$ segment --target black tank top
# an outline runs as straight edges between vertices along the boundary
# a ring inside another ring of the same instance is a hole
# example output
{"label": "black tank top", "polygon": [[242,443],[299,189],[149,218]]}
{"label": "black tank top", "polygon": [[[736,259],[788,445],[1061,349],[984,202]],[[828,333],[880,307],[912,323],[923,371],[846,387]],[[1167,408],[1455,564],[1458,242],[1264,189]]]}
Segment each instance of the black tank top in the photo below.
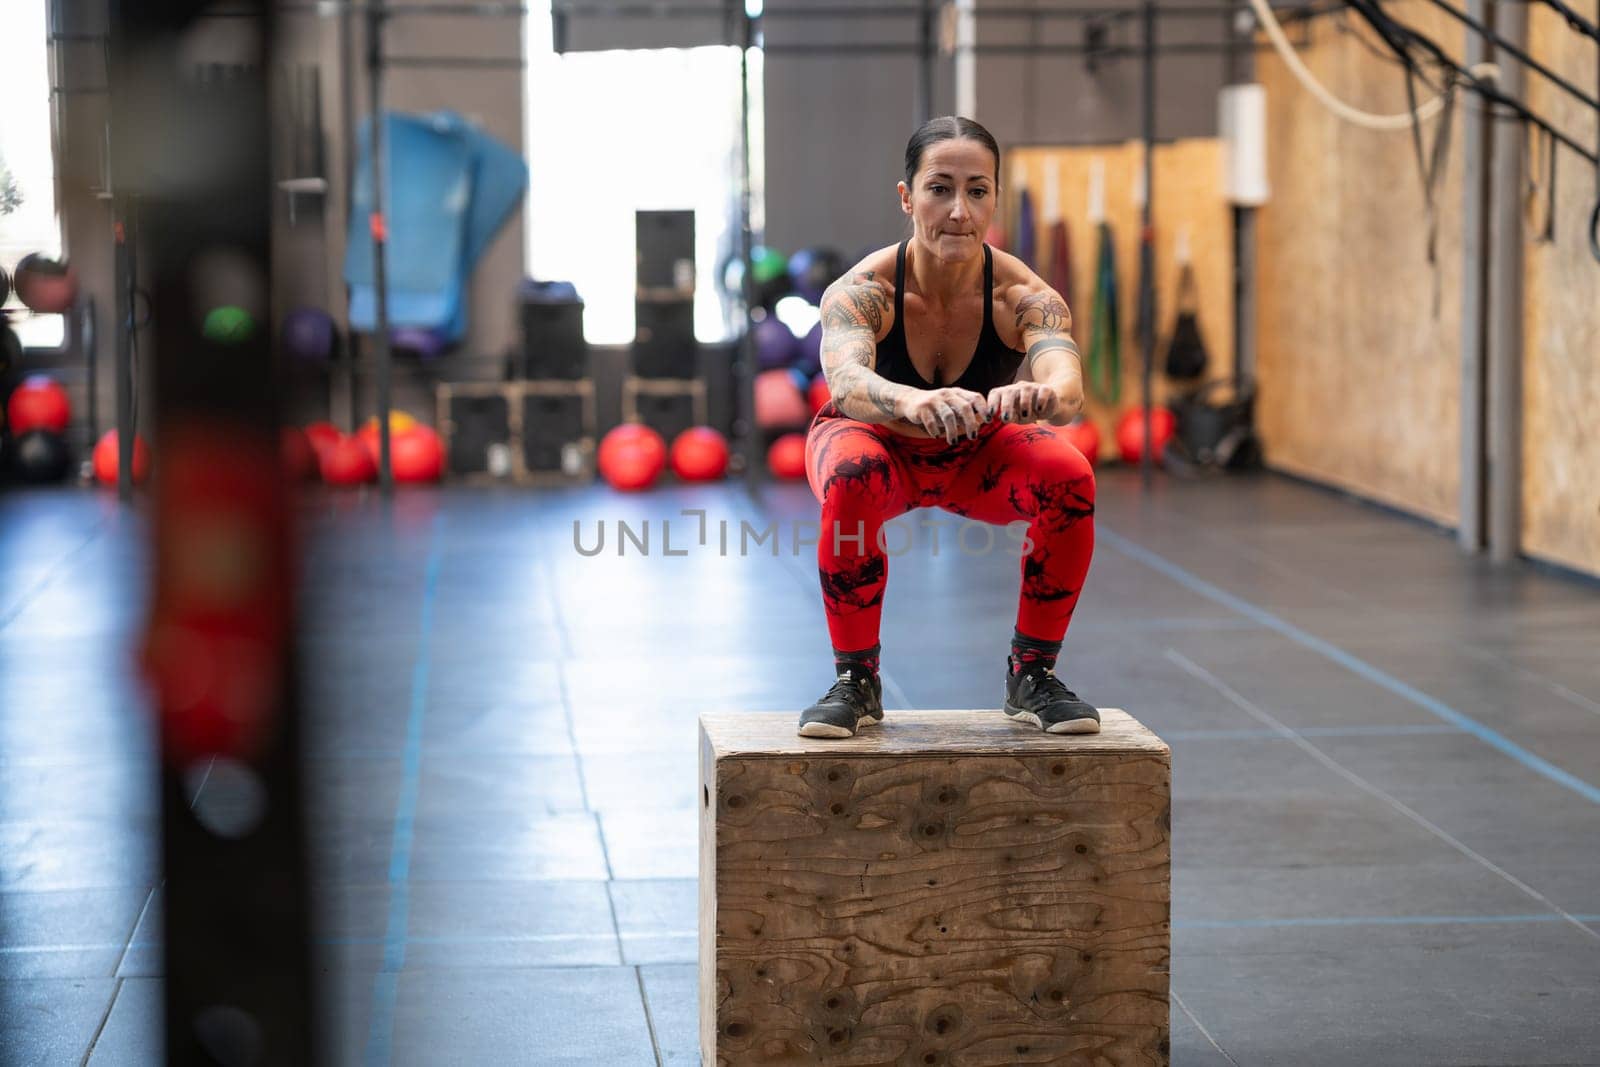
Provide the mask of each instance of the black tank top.
{"label": "black tank top", "polygon": [[[1024,354],[1006,345],[995,331],[992,319],[993,268],[991,248],[985,243],[983,284],[985,296],[982,327],[972,359],[958,379],[944,387],[957,387],[986,395],[991,389],[1014,382]],[[910,359],[904,326],[904,303],[906,254],[909,241],[903,241],[898,247],[895,280],[895,319],[891,330],[877,346],[875,372],[890,381],[925,390],[940,388],[922,377]]]}

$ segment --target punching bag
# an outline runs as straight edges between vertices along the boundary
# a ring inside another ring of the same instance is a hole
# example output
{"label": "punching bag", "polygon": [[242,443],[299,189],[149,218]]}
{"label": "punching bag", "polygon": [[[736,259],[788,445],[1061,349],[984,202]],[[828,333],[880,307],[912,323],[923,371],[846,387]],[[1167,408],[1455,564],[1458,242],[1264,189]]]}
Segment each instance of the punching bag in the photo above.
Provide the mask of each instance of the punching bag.
{"label": "punching bag", "polygon": [[1176,321],[1168,343],[1164,365],[1165,374],[1172,380],[1188,383],[1198,379],[1205,373],[1208,357],[1198,324],[1198,298],[1197,287],[1191,265],[1186,260],[1181,267],[1178,289]]}

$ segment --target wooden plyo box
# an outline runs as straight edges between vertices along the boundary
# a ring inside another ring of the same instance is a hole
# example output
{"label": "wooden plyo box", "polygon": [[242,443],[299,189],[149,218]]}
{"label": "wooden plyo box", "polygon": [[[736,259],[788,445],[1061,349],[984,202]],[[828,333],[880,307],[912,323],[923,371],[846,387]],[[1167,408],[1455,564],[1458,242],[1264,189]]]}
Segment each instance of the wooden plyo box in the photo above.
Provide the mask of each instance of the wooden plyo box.
{"label": "wooden plyo box", "polygon": [[1034,733],[990,711],[890,711],[884,723],[848,740],[800,738],[794,713],[720,713],[701,716],[700,917],[700,1044],[704,1064],[997,1065],[1030,1064],[1164,1064],[1169,1062],[1170,852],[1170,749],[1122,710],[1102,710],[1102,733],[1076,736]]}

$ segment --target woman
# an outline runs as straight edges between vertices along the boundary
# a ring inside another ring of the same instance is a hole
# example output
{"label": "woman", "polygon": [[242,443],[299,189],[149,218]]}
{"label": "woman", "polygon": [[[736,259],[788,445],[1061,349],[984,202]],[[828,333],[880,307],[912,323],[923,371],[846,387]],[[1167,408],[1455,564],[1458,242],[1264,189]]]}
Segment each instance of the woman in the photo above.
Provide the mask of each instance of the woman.
{"label": "woman", "polygon": [[1018,259],[982,243],[996,207],[1000,159],[996,141],[982,126],[966,118],[942,117],[922,125],[908,142],[899,199],[913,226],[910,239],[868,255],[824,295],[822,361],[833,399],[816,415],[807,439],[807,475],[822,508],[819,569],[836,665],[836,682],[799,720],[802,737],[846,737],[884,717],[878,668],[880,614],[888,570],[882,523],[914,508],[933,506],[993,525],[1027,522],[1020,599],[1006,681],[1005,714],[1053,733],[1097,733],[1099,714],[1054,676],[1055,661],[1093,553],[1094,478],[1085,457],[1038,420],[1065,424],[1083,405],[1081,370],[1065,302]]}

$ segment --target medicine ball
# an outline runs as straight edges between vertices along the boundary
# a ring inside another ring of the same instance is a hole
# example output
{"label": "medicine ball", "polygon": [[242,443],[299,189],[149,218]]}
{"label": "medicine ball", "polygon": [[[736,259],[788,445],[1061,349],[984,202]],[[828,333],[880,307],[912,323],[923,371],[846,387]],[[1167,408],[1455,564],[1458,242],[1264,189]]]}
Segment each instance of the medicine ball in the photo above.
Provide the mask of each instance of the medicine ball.
{"label": "medicine ball", "polygon": [[693,482],[719,480],[726,474],[729,457],[728,445],[722,434],[710,427],[698,426],[683,431],[673,442],[670,453],[670,463],[675,474],[682,480]]}
{"label": "medicine ball", "polygon": [[808,248],[797,252],[788,260],[787,271],[795,291],[813,305],[819,305],[825,289],[844,272],[847,265],[839,251],[827,248]]}
{"label": "medicine ball", "polygon": [[248,341],[254,332],[254,319],[248,311],[235,305],[225,305],[211,309],[204,319],[202,333],[206,339],[220,344],[235,345]]}
{"label": "medicine ball", "polygon": [[440,437],[430,426],[415,424],[392,438],[391,466],[395,482],[403,484],[431,484],[439,481],[444,471],[444,450]]}
{"label": "medicine ball", "polygon": [[818,373],[811,382],[808,391],[808,402],[813,414],[820,411],[831,399],[831,390],[824,374]]}
{"label": "medicine ball", "polygon": [[823,330],[820,320],[799,342],[796,366],[806,373],[808,377],[818,374],[821,369],[821,349]]}
{"label": "medicine ball", "polygon": [[17,265],[12,278],[13,287],[19,299],[35,312],[47,314],[61,314],[70,309],[77,297],[77,277],[70,264],[35,253],[24,257]]}
{"label": "medicine ball", "polygon": [[335,322],[327,312],[315,307],[301,307],[290,311],[284,318],[281,337],[284,350],[296,358],[308,361],[321,362],[331,359],[337,351],[338,334]]}
{"label": "medicine ball", "polygon": [[[1139,463],[1145,449],[1143,408],[1133,408],[1124,413],[1117,425],[1116,437],[1120,458],[1127,463]],[[1172,412],[1163,406],[1151,410],[1151,433],[1153,440],[1152,459],[1159,464],[1168,442],[1173,436],[1176,426],[1176,420]]]}
{"label": "medicine ball", "polygon": [[42,428],[57,433],[64,432],[70,422],[71,408],[66,390],[57,382],[45,375],[32,375],[25,379],[12,393],[7,405],[7,418],[13,434],[19,435],[33,429]]}
{"label": "medicine ball", "polygon": [[343,436],[320,453],[320,466],[324,482],[331,486],[347,487],[362,485],[375,479],[377,475],[377,465],[365,444],[355,436]]}
{"label": "medicine ball", "polygon": [[[355,435],[369,451],[376,463],[378,459],[381,446],[379,438],[379,422],[376,416],[370,416]],[[402,410],[390,410],[389,425],[392,449],[394,440],[401,434],[418,425],[416,418]]]}
{"label": "medicine ball", "polygon": [[38,485],[58,483],[65,477],[70,467],[70,454],[62,434],[46,429],[33,429],[16,436],[12,453],[12,465],[19,478],[26,483]]}
{"label": "medicine ball", "polygon": [[775,477],[788,480],[805,478],[805,435],[798,433],[790,433],[781,436],[773,442],[768,451],[768,468]]}
{"label": "medicine ball", "polygon": [[771,430],[796,429],[806,425],[812,415],[805,397],[789,371],[780,369],[759,372],[753,384],[755,416],[757,427]]}
{"label": "medicine ball", "polygon": [[[92,456],[92,465],[95,478],[101,485],[109,487],[117,486],[120,467],[120,453],[117,430],[113,429],[105,433],[96,444]],[[133,450],[132,481],[136,484],[143,482],[148,475],[151,459],[149,447],[141,435],[135,434]]]}
{"label": "medicine ball", "polygon": [[1091,466],[1097,462],[1100,442],[1100,434],[1094,423],[1086,419],[1080,419],[1061,428],[1061,433],[1085,458]]}
{"label": "medicine ball", "polygon": [[0,268],[0,305],[3,305],[9,298],[11,291],[11,280],[9,275],[2,266]]}
{"label": "medicine ball", "polygon": [[787,368],[796,362],[800,354],[800,344],[790,329],[774,315],[770,314],[753,325],[758,368],[763,371]]}
{"label": "medicine ball", "polygon": [[598,464],[601,475],[613,488],[624,491],[637,491],[650,487],[661,473],[666,461],[666,446],[659,434],[647,426],[629,423],[616,427],[605,435],[598,450]]}

